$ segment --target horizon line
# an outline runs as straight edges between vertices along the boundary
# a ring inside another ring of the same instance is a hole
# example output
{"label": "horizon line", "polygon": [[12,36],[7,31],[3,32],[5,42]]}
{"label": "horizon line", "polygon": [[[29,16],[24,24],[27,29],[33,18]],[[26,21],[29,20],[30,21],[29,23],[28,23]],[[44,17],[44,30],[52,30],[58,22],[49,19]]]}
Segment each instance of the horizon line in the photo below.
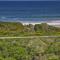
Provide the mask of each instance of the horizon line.
{"label": "horizon line", "polygon": [[[28,0],[31,1],[60,1],[60,0]],[[27,0],[0,0],[1,1],[29,1]]]}

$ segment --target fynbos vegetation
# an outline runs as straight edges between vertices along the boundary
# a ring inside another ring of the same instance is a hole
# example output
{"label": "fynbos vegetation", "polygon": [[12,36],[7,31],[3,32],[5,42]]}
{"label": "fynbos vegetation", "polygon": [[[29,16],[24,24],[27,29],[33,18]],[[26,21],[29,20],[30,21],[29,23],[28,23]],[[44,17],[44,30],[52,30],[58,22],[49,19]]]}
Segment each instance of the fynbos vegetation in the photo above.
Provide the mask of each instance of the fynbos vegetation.
{"label": "fynbos vegetation", "polygon": [[39,37],[38,36],[55,36],[60,36],[60,28],[56,27],[50,26],[49,25],[45,23],[32,25],[33,24],[25,25],[21,24],[23,23],[17,22],[0,22],[0,37],[3,36],[1,37],[6,37],[4,36],[9,37],[7,36],[11,37],[12,35],[12,37],[17,36],[15,37],[19,37],[23,36],[21,37],[27,36],[25,37],[29,36],[33,36],[32,37],[36,35],[37,37],[31,38],[8,38],[10,39],[2,38],[4,39],[0,38],[0,59],[1,60],[60,60],[60,37]]}
{"label": "fynbos vegetation", "polygon": [[46,36],[50,36],[55,35],[56,36],[60,36],[60,28],[48,25],[47,23],[36,24],[34,25],[31,24],[27,25],[23,25],[22,23],[18,22],[0,22],[0,36],[36,36],[34,35],[39,36],[41,36],[45,35]]}
{"label": "fynbos vegetation", "polygon": [[46,37],[48,38],[44,37],[46,38],[43,37],[39,37],[41,38],[24,38],[26,39],[22,38],[16,39],[18,38],[12,39],[0,39],[0,60],[60,60],[60,37],[56,38],[52,37],[53,38]]}

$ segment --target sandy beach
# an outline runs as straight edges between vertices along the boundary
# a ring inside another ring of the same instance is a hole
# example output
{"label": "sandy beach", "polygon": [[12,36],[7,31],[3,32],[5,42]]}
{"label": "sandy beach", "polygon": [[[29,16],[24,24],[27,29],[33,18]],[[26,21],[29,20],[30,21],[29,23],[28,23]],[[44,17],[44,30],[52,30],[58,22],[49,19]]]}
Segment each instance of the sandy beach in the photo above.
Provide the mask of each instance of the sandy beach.
{"label": "sandy beach", "polygon": [[26,25],[30,24],[35,25],[36,24],[47,23],[48,25],[57,26],[55,27],[60,27],[60,21],[58,20],[55,21],[54,19],[53,21],[49,21],[43,22],[44,21],[38,22],[30,22],[32,21],[26,22],[20,22],[24,25]]}

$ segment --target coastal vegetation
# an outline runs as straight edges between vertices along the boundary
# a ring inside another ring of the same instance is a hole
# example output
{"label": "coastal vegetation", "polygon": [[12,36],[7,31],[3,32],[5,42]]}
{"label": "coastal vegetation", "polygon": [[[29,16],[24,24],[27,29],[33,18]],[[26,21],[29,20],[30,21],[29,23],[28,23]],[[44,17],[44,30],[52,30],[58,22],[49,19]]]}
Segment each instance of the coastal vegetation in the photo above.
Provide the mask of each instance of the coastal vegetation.
{"label": "coastal vegetation", "polygon": [[21,38],[7,39],[0,39],[0,60],[60,60],[60,37],[54,37],[56,38],[52,37],[53,38],[47,37],[42,37],[36,38],[37,37],[33,38]]}
{"label": "coastal vegetation", "polygon": [[[17,22],[0,22],[0,37],[3,37],[1,38],[0,39],[0,60],[60,60],[60,36],[59,38],[60,34],[60,28],[58,27],[51,26],[46,23],[37,24],[33,25],[32,24],[26,25],[21,24],[23,23]],[[3,38],[6,37],[29,37],[27,36],[31,36],[33,37],[33,38]],[[40,36],[59,36],[57,37],[38,37]],[[37,36],[35,37],[34,37],[33,36]]]}
{"label": "coastal vegetation", "polygon": [[49,25],[46,23],[37,24],[33,25],[32,24],[26,25],[21,24],[23,23],[17,22],[0,22],[0,36],[54,36],[52,35],[56,36],[60,36],[60,27],[57,27]]}

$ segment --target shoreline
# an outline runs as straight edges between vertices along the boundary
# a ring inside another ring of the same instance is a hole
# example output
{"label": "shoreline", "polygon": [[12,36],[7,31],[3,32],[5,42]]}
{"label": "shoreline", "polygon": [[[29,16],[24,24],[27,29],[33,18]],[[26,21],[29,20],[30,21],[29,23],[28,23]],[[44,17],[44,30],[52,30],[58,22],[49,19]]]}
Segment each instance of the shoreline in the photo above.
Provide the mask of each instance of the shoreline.
{"label": "shoreline", "polygon": [[46,23],[49,25],[57,27],[60,27],[60,21],[59,23],[57,22],[53,23],[55,22],[20,22],[24,25],[27,25],[32,24],[33,25],[37,24]]}
{"label": "shoreline", "polygon": [[53,26],[60,27],[60,21],[58,20],[54,21],[56,20],[50,21],[21,21],[17,20],[15,21],[0,21],[1,22],[8,22],[6,23],[11,22],[15,22],[19,23],[19,22],[23,24],[23,25],[27,25],[32,24],[33,25],[37,24],[46,23],[49,25]]}

